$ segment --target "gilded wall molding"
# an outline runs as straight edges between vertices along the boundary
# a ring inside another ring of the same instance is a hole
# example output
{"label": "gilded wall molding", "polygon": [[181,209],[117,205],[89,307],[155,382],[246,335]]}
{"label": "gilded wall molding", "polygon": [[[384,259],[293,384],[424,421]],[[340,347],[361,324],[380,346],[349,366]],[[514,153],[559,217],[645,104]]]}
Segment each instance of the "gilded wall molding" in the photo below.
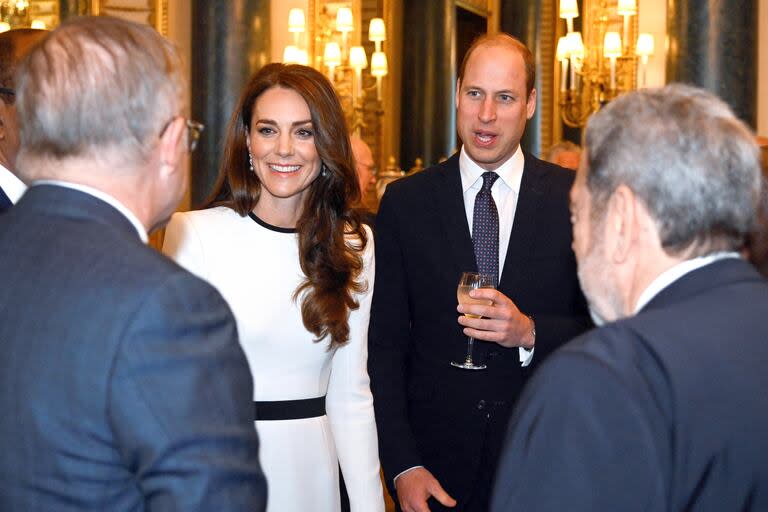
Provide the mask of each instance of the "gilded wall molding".
{"label": "gilded wall molding", "polygon": [[91,0],[91,13],[94,15],[108,15],[130,20],[139,23],[151,25],[164,36],[168,36],[168,0]]}

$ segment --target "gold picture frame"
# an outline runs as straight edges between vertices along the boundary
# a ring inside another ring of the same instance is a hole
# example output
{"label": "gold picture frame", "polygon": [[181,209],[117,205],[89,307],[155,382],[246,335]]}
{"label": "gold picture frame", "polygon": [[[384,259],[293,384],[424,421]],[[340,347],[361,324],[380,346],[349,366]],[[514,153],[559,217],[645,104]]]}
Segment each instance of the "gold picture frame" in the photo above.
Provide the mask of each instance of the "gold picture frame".
{"label": "gold picture frame", "polygon": [[123,18],[128,20],[153,26],[156,30],[164,36],[168,36],[168,0],[91,0],[91,14],[96,15],[108,15]]}

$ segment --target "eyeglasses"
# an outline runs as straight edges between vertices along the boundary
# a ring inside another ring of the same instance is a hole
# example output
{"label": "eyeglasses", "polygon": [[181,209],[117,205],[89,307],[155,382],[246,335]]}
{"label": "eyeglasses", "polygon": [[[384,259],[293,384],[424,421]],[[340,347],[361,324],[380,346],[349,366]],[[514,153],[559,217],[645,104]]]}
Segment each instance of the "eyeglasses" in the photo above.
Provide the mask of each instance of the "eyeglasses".
{"label": "eyeglasses", "polygon": [[201,123],[188,119],[185,122],[187,130],[187,139],[188,153],[193,153],[197,146],[202,133],[205,129],[205,125]]}
{"label": "eyeglasses", "polygon": [[[187,131],[187,151],[190,153],[194,152],[197,146],[202,133],[205,128],[204,124],[189,119],[185,119],[185,124]],[[180,116],[176,116],[166,123],[160,133],[160,138],[162,136],[174,120],[175,120]]]}

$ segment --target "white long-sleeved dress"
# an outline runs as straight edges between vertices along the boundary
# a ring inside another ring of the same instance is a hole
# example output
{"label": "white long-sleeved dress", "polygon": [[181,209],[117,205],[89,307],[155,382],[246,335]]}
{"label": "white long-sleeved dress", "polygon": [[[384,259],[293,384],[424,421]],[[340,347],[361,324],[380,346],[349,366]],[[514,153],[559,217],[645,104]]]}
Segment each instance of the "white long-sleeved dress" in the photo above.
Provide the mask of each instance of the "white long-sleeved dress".
{"label": "white long-sleeved dress", "polygon": [[174,214],[167,228],[163,251],[187,269],[214,285],[228,302],[236,318],[241,342],[251,367],[254,381],[254,401],[294,400],[326,396],[326,416],[304,419],[255,422],[261,445],[260,460],[268,482],[268,512],[336,512],[340,509],[338,475],[339,463],[344,474],[352,512],[376,512],[385,510],[380,479],[376,429],[367,370],[367,334],[374,273],[373,238],[368,231],[369,241],[363,255],[364,269],[362,277],[367,283],[367,290],[358,296],[359,308],[349,314],[350,341],[342,347],[329,351],[327,340],[316,343],[301,321],[300,301],[293,302],[292,297],[303,276],[299,263],[297,233],[272,226],[253,216],[241,217],[229,208],[219,207],[206,210]]}

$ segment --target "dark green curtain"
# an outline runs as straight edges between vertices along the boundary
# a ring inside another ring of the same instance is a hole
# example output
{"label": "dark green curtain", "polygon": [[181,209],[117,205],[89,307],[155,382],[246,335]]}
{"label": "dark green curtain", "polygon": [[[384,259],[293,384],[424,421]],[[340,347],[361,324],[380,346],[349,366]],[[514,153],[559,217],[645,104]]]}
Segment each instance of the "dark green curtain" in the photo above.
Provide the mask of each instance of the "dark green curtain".
{"label": "dark green curtain", "polygon": [[456,146],[454,93],[456,76],[455,61],[455,9],[454,0],[404,1],[403,10],[403,30],[405,45],[402,61],[401,118],[401,168],[408,170],[417,158],[422,158],[425,166],[437,163],[440,158],[450,156]]}
{"label": "dark green curtain", "polygon": [[[539,45],[541,18],[541,0],[516,1],[512,0],[503,0],[501,10],[501,30],[515,36],[528,46],[534,56],[537,70],[552,63],[543,63],[538,49]],[[528,122],[521,143],[522,148],[538,156],[541,151],[541,141],[540,94],[537,98],[536,114]],[[540,73],[537,73],[534,87],[538,90],[541,88]]]}
{"label": "dark green curtain", "polygon": [[668,0],[667,19],[669,42],[666,66],[667,82],[684,82],[702,87],[718,95],[730,105],[738,116],[754,128],[756,127],[757,77],[758,0]]}
{"label": "dark green curtain", "polygon": [[192,0],[192,52],[191,77],[192,117],[207,126],[192,160],[191,198],[193,207],[199,207],[212,191],[222,153],[227,124],[242,89],[250,76],[268,60],[270,35],[269,30],[269,0]]}

